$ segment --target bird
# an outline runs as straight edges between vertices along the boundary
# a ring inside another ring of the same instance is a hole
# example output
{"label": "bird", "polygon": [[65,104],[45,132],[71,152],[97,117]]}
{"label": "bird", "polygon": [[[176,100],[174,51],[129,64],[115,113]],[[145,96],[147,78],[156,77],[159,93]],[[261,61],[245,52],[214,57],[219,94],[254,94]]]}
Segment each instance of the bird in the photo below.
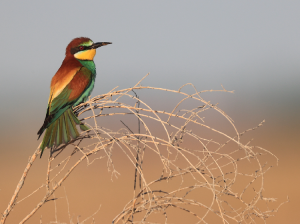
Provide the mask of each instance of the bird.
{"label": "bird", "polygon": [[38,133],[38,140],[45,130],[45,134],[39,147],[41,151],[40,159],[46,147],[52,149],[52,148],[71,141],[72,139],[76,139],[79,135],[77,128],[77,124],[83,132],[89,129],[85,124],[79,121],[72,108],[86,101],[90,95],[94,87],[96,75],[96,68],[93,60],[96,53],[96,49],[104,45],[113,44],[110,42],[98,42],[94,43],[90,38],[84,37],[78,37],[71,41],[66,48],[65,58],[64,59],[61,66],[51,80],[50,91],[50,95],[48,101],[48,105],[44,122]]}

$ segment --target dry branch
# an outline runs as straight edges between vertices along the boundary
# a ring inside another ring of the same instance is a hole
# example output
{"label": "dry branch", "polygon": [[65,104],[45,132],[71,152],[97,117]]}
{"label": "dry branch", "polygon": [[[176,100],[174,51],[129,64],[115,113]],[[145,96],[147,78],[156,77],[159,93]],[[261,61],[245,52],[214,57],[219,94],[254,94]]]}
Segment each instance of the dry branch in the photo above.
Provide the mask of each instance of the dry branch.
{"label": "dry branch", "polygon": [[[214,220],[220,223],[256,223],[256,219],[266,222],[267,218],[273,215],[278,209],[263,210],[258,203],[262,201],[269,204],[276,200],[272,198],[264,198],[263,191],[265,174],[271,167],[261,163],[261,156],[266,153],[270,159],[275,156],[267,150],[260,147],[250,145],[251,142],[243,143],[241,139],[247,133],[254,130],[262,125],[262,123],[256,127],[239,133],[231,118],[215,104],[203,99],[201,94],[205,92],[229,92],[222,86],[222,90],[209,90],[198,92],[192,84],[185,84],[177,90],[141,86],[140,83],[145,77],[133,87],[120,90],[113,89],[109,93],[91,98],[86,102],[74,108],[74,112],[79,115],[84,115],[83,119],[91,129],[82,133],[79,137],[68,144],[53,149],[49,156],[46,174],[46,182],[19,202],[25,200],[45,186],[47,192],[40,201],[20,223],[26,223],[45,203],[50,201],[55,192],[69,176],[79,164],[86,160],[88,166],[98,159],[106,159],[108,169],[112,172],[112,177],[119,174],[115,168],[112,156],[115,150],[122,151],[135,170],[133,196],[111,223],[147,223],[153,213],[160,213],[164,215],[166,224],[170,216],[169,212],[171,208],[183,211],[196,219],[195,223],[208,223]],[[139,93],[146,89],[150,91],[160,91],[172,93],[178,101],[175,106],[167,111],[154,109],[144,101],[140,99]],[[144,151],[151,151],[156,157],[156,163],[162,166],[160,177],[155,180],[149,180],[143,167],[143,161],[147,158]],[[31,166],[40,151],[36,150],[29,162],[10,202],[1,219],[0,223],[4,224],[13,207],[17,204],[16,200]],[[117,130],[110,130],[114,127],[102,127],[98,122],[106,117],[129,118],[128,122],[122,122],[122,126]],[[227,120],[227,133],[209,125],[210,120],[221,119]],[[164,184],[168,187],[171,180],[179,180],[179,185],[171,185],[171,189],[167,190],[160,189],[158,184]],[[248,178],[248,182],[240,190],[235,190],[237,181]],[[191,196],[198,192],[210,200],[209,204]],[[73,148],[73,153],[63,158],[61,153],[67,146]],[[211,118],[204,118],[203,114],[211,111],[218,112]],[[154,123],[163,130],[164,134],[157,134],[157,129],[153,128]],[[194,94],[188,94],[182,90],[191,86]],[[251,199],[244,199],[244,195],[250,192],[255,194]],[[135,125],[138,120],[138,131],[134,132],[131,128]],[[74,155],[81,155],[77,161],[72,163]],[[183,107],[187,102],[194,107],[189,109]],[[139,189],[135,186],[139,174]],[[97,155],[96,159],[90,160],[90,155]],[[247,172],[242,170],[245,167],[249,168]],[[256,186],[253,191],[252,185]],[[200,134],[205,132],[205,136]]]}

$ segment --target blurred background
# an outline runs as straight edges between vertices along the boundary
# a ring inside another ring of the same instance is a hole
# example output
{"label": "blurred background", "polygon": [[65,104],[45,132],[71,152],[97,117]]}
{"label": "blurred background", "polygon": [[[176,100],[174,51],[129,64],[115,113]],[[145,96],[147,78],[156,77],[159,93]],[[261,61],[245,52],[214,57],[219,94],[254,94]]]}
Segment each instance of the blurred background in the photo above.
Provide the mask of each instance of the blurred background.
{"label": "blurred background", "polygon": [[[266,223],[299,223],[300,180],[299,176],[300,98],[300,27],[299,1],[198,1],[55,1],[29,1],[1,1],[0,16],[1,65],[0,98],[1,102],[0,117],[0,212],[4,211],[13,193],[28,160],[39,144],[36,134],[43,122],[46,110],[51,79],[60,66],[65,54],[65,48],[74,37],[85,36],[91,38],[94,42],[109,41],[114,44],[98,49],[95,61],[98,76],[92,96],[106,93],[115,87],[123,88],[132,87],[150,71],[150,75],[143,81],[143,85],[175,89],[186,83],[193,83],[198,90],[221,89],[221,84],[228,90],[234,90],[235,94],[221,93],[213,96],[219,105],[234,121],[240,132],[258,125],[262,120],[266,120],[263,126],[251,134],[255,144],[267,149],[279,157],[279,166],[274,167],[265,177],[265,190],[267,195],[283,203],[289,195],[290,202],[281,207],[276,216],[269,219]],[[117,213],[113,209],[121,209],[124,205],[105,197],[108,191],[121,192],[118,188],[122,182],[122,177],[112,182],[104,163],[97,166],[97,177],[94,184],[98,196],[90,195],[90,200],[81,205],[83,199],[70,195],[87,190],[66,182],[66,190],[69,194],[70,209],[73,216],[88,216],[95,212],[101,203],[101,208],[95,219],[97,223],[108,223]],[[54,220],[54,206],[50,204],[36,214],[36,221],[42,216],[45,223]],[[43,157],[35,166],[40,167],[39,171],[31,174],[31,184],[35,184],[35,175],[39,178],[45,174],[47,157]],[[8,218],[7,223],[16,223],[29,213],[15,210]],[[80,176],[85,174],[86,167],[82,166],[76,177],[78,182],[84,181]],[[153,103],[160,98],[159,93],[148,97]],[[68,213],[62,212],[59,217],[63,222]],[[104,181],[106,191],[101,190]],[[133,188],[131,183],[123,187]]]}

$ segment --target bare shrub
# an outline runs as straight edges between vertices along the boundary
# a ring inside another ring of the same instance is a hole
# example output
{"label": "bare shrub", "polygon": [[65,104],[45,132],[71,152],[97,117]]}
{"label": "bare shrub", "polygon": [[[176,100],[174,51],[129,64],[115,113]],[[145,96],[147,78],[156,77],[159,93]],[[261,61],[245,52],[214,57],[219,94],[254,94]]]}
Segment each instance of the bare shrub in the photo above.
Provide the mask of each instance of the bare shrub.
{"label": "bare shrub", "polygon": [[[112,156],[115,151],[122,151],[135,170],[133,197],[115,217],[111,223],[149,223],[152,215],[160,212],[164,217],[164,223],[168,223],[168,219],[174,210],[181,210],[188,216],[194,216],[194,223],[255,223],[259,220],[265,222],[268,217],[272,216],[278,209],[270,209],[269,205],[275,198],[264,198],[263,193],[264,179],[265,173],[272,167],[265,162],[273,157],[278,160],[272,153],[260,147],[250,145],[250,142],[243,143],[242,138],[244,134],[261,126],[263,122],[256,127],[239,133],[230,117],[216,105],[203,99],[202,94],[206,92],[233,92],[223,89],[198,92],[192,84],[187,84],[176,90],[141,86],[141,79],[134,87],[120,90],[113,90],[106,94],[97,96],[73,109],[79,115],[84,115],[83,121],[87,122],[91,129],[85,132],[68,144],[75,150],[65,158],[61,152],[68,146],[64,145],[52,150],[49,157],[45,183],[25,198],[17,201],[18,195],[24,183],[31,166],[40,152],[38,148],[30,159],[21,179],[9,204],[2,216],[1,223],[5,223],[7,217],[15,206],[41,189],[46,187],[46,194],[27,216],[22,219],[21,224],[30,219],[34,213],[53,197],[56,190],[61,187],[64,182],[79,164],[86,161],[88,166],[96,160],[105,160],[113,176],[118,175]],[[162,94],[168,92],[181,97],[176,106],[169,111],[159,110],[150,106],[139,98],[139,92],[144,90]],[[149,180],[147,172],[152,172],[143,168],[143,162],[146,158],[147,151],[153,156],[153,166],[160,167],[160,173],[156,179]],[[101,126],[98,119],[104,117],[111,117],[122,126],[117,130]],[[219,119],[226,120],[225,127],[221,131],[208,125],[211,120],[213,125]],[[188,88],[194,92],[190,95],[182,90]],[[80,154],[79,159],[72,163],[74,156]],[[193,108],[182,108],[182,105],[193,105]],[[208,115],[208,119],[203,116]]]}

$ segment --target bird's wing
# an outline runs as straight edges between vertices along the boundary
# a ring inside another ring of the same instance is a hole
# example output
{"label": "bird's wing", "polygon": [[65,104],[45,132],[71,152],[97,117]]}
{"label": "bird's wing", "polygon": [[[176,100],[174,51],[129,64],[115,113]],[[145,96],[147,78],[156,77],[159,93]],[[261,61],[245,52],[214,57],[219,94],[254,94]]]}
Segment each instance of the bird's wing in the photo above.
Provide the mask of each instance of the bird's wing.
{"label": "bird's wing", "polygon": [[91,81],[91,73],[87,68],[83,67],[82,66],[78,72],[76,72],[76,73],[70,81],[58,95],[53,94],[54,97],[51,99],[48,105],[49,111],[49,115],[58,113],[61,110],[66,107],[67,107],[64,111],[75,103],[80,97],[88,87]]}
{"label": "bird's wing", "polygon": [[73,69],[69,69],[69,70],[62,68],[61,67],[57,73],[56,73],[51,82],[50,90],[50,94],[48,102],[48,106],[51,105],[52,100],[59,96],[60,94],[71,81],[77,73],[82,67],[74,67]]}
{"label": "bird's wing", "polygon": [[[49,99],[48,107],[46,117],[43,125],[38,133],[42,133],[48,126],[58,118],[69,108],[75,104],[76,102],[89,86],[91,82],[92,78],[91,71],[84,67],[81,67],[75,74],[72,78],[69,83],[66,84],[64,88],[60,91],[54,88],[53,89]],[[57,84],[58,86],[62,86],[62,84]],[[56,93],[59,91],[59,94]]]}

